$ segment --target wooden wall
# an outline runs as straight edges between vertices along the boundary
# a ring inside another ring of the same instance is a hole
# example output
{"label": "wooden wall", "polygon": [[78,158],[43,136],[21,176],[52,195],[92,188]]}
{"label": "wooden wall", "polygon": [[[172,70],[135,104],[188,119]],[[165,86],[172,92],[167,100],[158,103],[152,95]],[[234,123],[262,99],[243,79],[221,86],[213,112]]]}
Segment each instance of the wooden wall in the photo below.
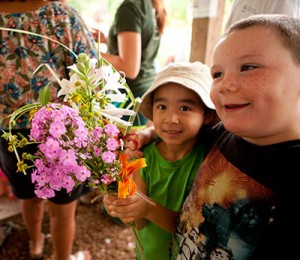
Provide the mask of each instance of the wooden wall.
{"label": "wooden wall", "polygon": [[[217,10],[215,10],[216,16],[196,18],[193,18],[192,27],[192,36],[191,43],[190,60],[191,62],[196,61],[200,61],[209,65],[210,65],[211,61],[211,55],[214,47],[222,31],[222,24],[225,5],[225,0],[217,0]],[[195,2],[206,1],[204,0],[195,0]],[[213,1],[215,0],[208,0]]]}

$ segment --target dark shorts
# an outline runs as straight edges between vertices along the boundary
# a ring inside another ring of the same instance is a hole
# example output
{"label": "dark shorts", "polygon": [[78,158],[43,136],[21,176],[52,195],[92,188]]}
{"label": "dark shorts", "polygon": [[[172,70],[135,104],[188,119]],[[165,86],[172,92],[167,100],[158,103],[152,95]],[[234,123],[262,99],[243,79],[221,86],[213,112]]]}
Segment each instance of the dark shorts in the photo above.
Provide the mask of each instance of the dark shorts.
{"label": "dark shorts", "polygon": [[[10,185],[15,196],[20,199],[28,199],[36,197],[34,192],[35,188],[33,183],[31,181],[31,171],[29,168],[26,172],[28,173],[25,176],[23,172],[17,172],[17,159],[15,153],[7,151],[8,146],[7,142],[4,138],[0,137],[0,164],[3,171],[8,178]],[[80,185],[70,193],[67,193],[65,189],[62,190],[55,193],[55,197],[48,199],[56,204],[66,204],[71,202],[77,199],[82,195],[90,191],[91,189],[89,186],[88,188],[86,183]],[[19,150],[20,157],[24,151],[34,154],[37,148],[35,145],[27,145],[24,150]],[[24,136],[28,136],[30,130],[19,130]]]}

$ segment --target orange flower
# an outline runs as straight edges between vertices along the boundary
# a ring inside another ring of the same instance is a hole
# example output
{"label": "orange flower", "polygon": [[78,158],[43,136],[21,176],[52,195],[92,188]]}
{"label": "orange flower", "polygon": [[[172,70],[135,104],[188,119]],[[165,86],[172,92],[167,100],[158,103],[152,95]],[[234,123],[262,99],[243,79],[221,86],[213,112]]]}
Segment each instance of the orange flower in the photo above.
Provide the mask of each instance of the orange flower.
{"label": "orange flower", "polygon": [[118,197],[125,198],[129,195],[134,195],[136,191],[136,184],[132,178],[129,177],[135,172],[147,166],[145,159],[146,158],[140,158],[130,162],[127,161],[127,155],[125,154],[120,154],[120,161],[122,165],[122,168],[119,174],[120,179],[118,182]]}

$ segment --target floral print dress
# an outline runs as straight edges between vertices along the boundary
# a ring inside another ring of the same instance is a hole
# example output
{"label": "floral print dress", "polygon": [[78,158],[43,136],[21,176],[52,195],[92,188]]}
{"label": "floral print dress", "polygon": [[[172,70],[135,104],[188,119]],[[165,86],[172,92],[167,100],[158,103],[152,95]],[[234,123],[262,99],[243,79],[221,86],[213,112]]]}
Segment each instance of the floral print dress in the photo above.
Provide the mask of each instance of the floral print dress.
{"label": "floral print dress", "polygon": [[[8,128],[8,120],[7,116],[20,107],[28,103],[36,102],[40,90],[50,83],[51,99],[55,101],[59,86],[47,66],[41,66],[37,73],[32,73],[42,64],[48,64],[60,79],[64,78],[68,78],[68,71],[67,67],[75,62],[76,58],[74,54],[85,53],[92,57],[96,57],[96,45],[86,25],[75,9],[58,1],[55,1],[42,7],[37,10],[23,13],[4,13],[0,12],[0,27],[14,29],[24,30],[48,37],[65,45],[69,50],[55,42],[39,36],[0,29],[0,126],[3,130]],[[19,119],[14,129],[26,129],[30,128],[29,115]]]}

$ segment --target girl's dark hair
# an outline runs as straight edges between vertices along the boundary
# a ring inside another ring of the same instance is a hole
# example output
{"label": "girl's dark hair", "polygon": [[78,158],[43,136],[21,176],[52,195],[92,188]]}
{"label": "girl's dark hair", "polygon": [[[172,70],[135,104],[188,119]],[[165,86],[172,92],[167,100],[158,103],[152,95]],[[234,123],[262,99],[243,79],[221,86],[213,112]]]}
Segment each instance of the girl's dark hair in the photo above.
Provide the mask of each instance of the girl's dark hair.
{"label": "girl's dark hair", "polygon": [[155,8],[156,12],[156,18],[159,34],[160,32],[160,36],[163,32],[166,24],[166,15],[167,17],[166,10],[164,4],[164,0],[153,0],[153,7]]}

